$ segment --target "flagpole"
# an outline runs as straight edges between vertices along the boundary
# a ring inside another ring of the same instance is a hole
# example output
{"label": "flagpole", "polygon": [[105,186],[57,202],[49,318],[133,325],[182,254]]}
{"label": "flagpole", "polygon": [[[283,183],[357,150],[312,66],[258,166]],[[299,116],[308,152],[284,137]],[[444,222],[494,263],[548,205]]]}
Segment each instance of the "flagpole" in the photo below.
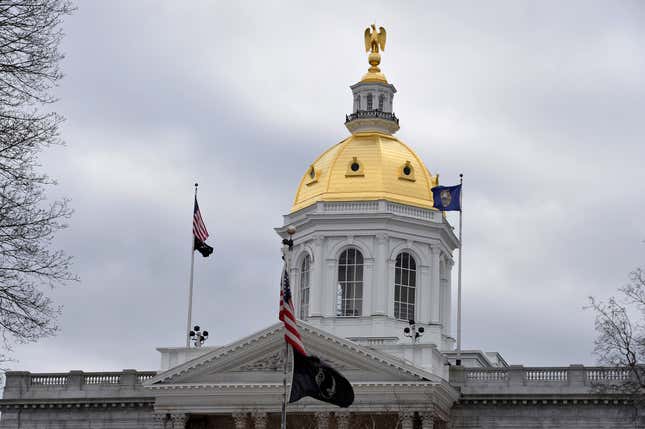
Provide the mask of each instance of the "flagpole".
{"label": "flagpole", "polygon": [[[194,266],[195,240],[194,233],[191,227],[191,261],[189,281],[188,306],[188,310],[187,323],[185,332],[186,338],[186,348],[190,348],[190,336],[192,317],[192,308],[193,288]],[[196,201],[196,197],[197,193],[198,183],[195,183],[194,196],[194,201]]]}
{"label": "flagpole", "polygon": [[459,238],[458,281],[458,287],[457,320],[457,348],[456,365],[459,366],[461,365],[461,310],[462,301],[461,297],[462,279],[462,222],[463,204],[462,206],[463,198],[463,174],[460,174],[460,196],[459,209]]}
{"label": "flagpole", "polygon": [[[283,393],[281,415],[281,429],[286,429],[287,419],[287,404],[288,400],[287,395],[287,379],[288,367],[289,345],[285,337],[284,365],[283,366]],[[295,232],[295,227],[291,226],[287,229],[289,236],[289,240],[285,239],[281,242],[283,243],[282,252],[286,273],[289,274],[289,255],[286,250],[291,251],[293,244],[292,236]],[[283,288],[282,282],[284,282],[284,275],[281,281],[281,288]],[[284,327],[285,333],[286,335],[286,327]]]}

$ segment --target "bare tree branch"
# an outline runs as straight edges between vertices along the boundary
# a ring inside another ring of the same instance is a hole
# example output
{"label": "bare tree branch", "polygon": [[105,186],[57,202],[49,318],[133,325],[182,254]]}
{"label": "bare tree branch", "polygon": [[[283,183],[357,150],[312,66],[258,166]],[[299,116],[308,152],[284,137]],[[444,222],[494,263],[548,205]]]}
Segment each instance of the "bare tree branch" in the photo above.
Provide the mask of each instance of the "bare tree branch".
{"label": "bare tree branch", "polygon": [[55,286],[78,280],[71,271],[70,258],[54,246],[53,242],[56,232],[66,227],[66,221],[72,213],[67,199],[49,201],[45,191],[56,183],[40,170],[39,157],[41,152],[50,146],[63,144],[59,134],[59,127],[64,118],[44,108],[55,101],[51,91],[63,76],[58,64],[63,57],[59,50],[59,44],[63,35],[61,28],[63,18],[72,12],[73,7],[68,0],[0,0],[0,333],[6,354],[12,342],[29,342],[56,333],[56,319],[61,310],[42,291],[43,286]]}
{"label": "bare tree branch", "polygon": [[[599,383],[597,388],[604,391],[611,390],[615,392],[630,395],[638,405],[643,404],[645,397],[645,276],[643,270],[639,268],[629,274],[630,282],[617,290],[622,294],[617,298],[612,296],[606,301],[600,301],[590,296],[588,307],[595,312],[595,328],[598,335],[594,343],[594,351],[601,363],[612,366],[628,369],[629,376],[619,382],[609,383]],[[635,314],[639,314],[640,318],[633,319]]]}

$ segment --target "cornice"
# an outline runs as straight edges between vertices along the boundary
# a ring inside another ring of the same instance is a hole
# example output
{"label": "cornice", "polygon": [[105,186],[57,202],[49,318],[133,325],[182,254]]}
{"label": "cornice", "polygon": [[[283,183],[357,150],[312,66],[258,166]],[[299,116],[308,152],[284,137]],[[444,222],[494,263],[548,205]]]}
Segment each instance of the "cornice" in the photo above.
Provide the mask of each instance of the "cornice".
{"label": "cornice", "polygon": [[114,401],[107,399],[83,399],[76,398],[72,399],[33,400],[16,399],[18,400],[3,400],[0,404],[0,410],[11,409],[69,409],[92,408],[114,409],[115,408],[152,408],[155,402],[155,398],[141,398],[121,399]]}

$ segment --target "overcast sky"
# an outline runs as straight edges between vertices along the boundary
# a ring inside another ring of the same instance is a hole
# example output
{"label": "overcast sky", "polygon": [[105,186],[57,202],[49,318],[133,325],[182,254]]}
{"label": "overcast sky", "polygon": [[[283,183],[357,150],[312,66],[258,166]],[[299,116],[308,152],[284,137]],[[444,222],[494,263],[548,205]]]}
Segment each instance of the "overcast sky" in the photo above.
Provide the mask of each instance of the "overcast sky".
{"label": "overcast sky", "polygon": [[358,81],[368,67],[361,34],[372,21],[387,28],[389,41],[380,66],[397,91],[394,109],[402,124],[397,136],[416,150],[433,174],[440,173],[442,184],[456,183],[458,172],[464,172],[463,348],[500,352],[509,363],[529,365],[593,364],[593,314],[583,309],[589,295],[605,298],[627,282],[628,271],[645,264],[645,6],[641,1],[497,2],[297,2],[190,2],[127,1],[85,2],[65,21],[65,77],[57,93],[61,100],[56,107],[68,119],[61,130],[68,147],[50,149],[43,158],[43,168],[60,182],[49,194],[70,196],[75,212],[68,229],[57,236],[57,244],[73,256],[80,283],[51,292],[63,309],[58,336],[15,347],[13,369],[38,371],[158,369],[158,347],[184,344],[191,235],[192,183],[200,182],[200,205],[216,251],[209,259],[196,258],[194,320],[211,332],[210,345],[227,343],[275,323],[280,264],[279,241],[274,231],[290,208],[302,173],[322,151],[346,137],[344,115],[352,110],[350,85]]}

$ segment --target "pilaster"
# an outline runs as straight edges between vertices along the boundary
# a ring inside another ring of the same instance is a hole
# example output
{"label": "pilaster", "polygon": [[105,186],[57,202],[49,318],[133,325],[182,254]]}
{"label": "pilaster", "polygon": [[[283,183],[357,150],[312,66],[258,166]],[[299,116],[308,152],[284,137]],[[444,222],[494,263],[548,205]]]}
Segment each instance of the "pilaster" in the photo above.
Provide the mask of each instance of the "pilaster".
{"label": "pilaster", "polygon": [[418,262],[417,269],[416,294],[416,303],[415,307],[416,313],[416,321],[420,323],[427,324],[431,323],[432,319],[431,315],[432,311],[431,305],[432,295],[432,285],[431,270],[429,266],[425,265],[420,265]]}
{"label": "pilaster", "polygon": [[431,323],[440,323],[439,317],[440,301],[440,264],[441,250],[438,245],[432,245],[431,248],[432,255],[431,276],[430,298],[431,318]]}
{"label": "pilaster", "polygon": [[267,413],[259,412],[257,412],[252,415],[254,422],[254,429],[266,429],[268,422],[268,417]]}
{"label": "pilaster", "polygon": [[155,413],[153,416],[153,429],[166,429],[167,414],[161,414]]}
{"label": "pilaster", "polygon": [[325,259],[323,253],[323,248],[324,242],[322,237],[317,235],[313,238],[312,272],[310,275],[311,287],[310,292],[309,317],[320,317],[322,314],[322,307],[323,290],[325,286]]}
{"label": "pilaster", "polygon": [[183,413],[174,413],[170,416],[172,424],[172,429],[184,429],[186,428],[186,424],[188,420],[188,415]]}
{"label": "pilaster", "polygon": [[399,413],[400,420],[401,424],[401,429],[413,429],[414,417],[414,411],[404,410]]}
{"label": "pilaster", "polygon": [[339,429],[349,429],[350,419],[351,415],[347,412],[337,412],[335,413],[336,421],[336,428]]}
{"label": "pilaster", "polygon": [[247,427],[247,414],[245,413],[239,412],[237,413],[233,413],[232,416],[235,426],[236,429],[246,429]]}
{"label": "pilaster", "polygon": [[421,429],[433,429],[434,423],[433,411],[427,411],[425,412],[418,413],[421,421]]}
{"label": "pilaster", "polygon": [[337,281],[337,260],[330,258],[325,259],[323,268],[325,272],[324,277],[325,281],[324,285],[321,289],[320,297],[321,301],[321,309],[323,317],[332,317],[336,316],[335,300]]}
{"label": "pilaster", "polygon": [[375,253],[376,262],[375,267],[374,285],[372,289],[372,315],[387,315],[387,306],[386,301],[388,284],[387,283],[388,275],[387,271],[388,267],[386,263],[387,259],[386,251],[387,237],[385,234],[377,234],[375,241],[376,246]]}
{"label": "pilaster", "polygon": [[330,413],[325,411],[320,411],[322,412],[317,412],[316,411],[315,416],[317,423],[317,428],[320,429],[328,429],[329,425],[329,421]]}

